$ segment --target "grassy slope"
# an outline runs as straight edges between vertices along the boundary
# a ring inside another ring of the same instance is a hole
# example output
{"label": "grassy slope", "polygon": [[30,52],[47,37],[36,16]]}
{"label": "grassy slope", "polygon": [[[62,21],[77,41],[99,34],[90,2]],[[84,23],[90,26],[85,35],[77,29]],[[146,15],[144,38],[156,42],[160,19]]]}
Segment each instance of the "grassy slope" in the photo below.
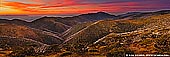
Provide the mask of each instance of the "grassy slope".
{"label": "grassy slope", "polygon": [[78,24],[72,27],[66,31],[62,33],[61,37],[63,38],[67,38],[68,37],[81,30],[93,23],[94,22],[88,22],[86,23]]}
{"label": "grassy slope", "polygon": [[93,45],[92,44],[90,48],[95,49],[101,50],[100,51],[100,53],[105,54],[107,54],[109,56],[114,56],[119,55],[123,53],[138,53],[143,54],[148,53],[146,54],[155,53],[168,54],[170,53],[169,49],[170,51],[169,44],[170,44],[169,33],[170,29],[168,28],[170,23],[169,22],[170,14],[167,14],[163,15],[158,15],[145,18],[133,20],[130,20],[130,22],[133,22],[143,24],[144,27],[140,28],[140,29],[138,28],[137,30],[126,33],[128,32],[126,32],[118,34],[116,33],[111,33],[104,37],[102,37],[104,38]]}
{"label": "grassy slope", "polygon": [[[63,43],[67,44],[63,46],[68,47],[73,47],[71,48],[65,48],[71,50],[71,51],[75,51],[76,49],[80,51],[83,51],[82,48],[86,48],[87,46],[92,44],[94,42],[109,34],[113,32],[116,33],[126,32],[127,30],[127,32],[130,31],[137,29],[137,27],[139,27],[142,25],[140,24],[133,23],[127,22],[122,22],[111,20],[102,20],[95,22],[84,28],[85,29],[80,30],[74,34],[68,37],[66,41]],[[123,29],[126,27],[128,27],[127,29]],[[127,26],[128,25],[130,26]]]}

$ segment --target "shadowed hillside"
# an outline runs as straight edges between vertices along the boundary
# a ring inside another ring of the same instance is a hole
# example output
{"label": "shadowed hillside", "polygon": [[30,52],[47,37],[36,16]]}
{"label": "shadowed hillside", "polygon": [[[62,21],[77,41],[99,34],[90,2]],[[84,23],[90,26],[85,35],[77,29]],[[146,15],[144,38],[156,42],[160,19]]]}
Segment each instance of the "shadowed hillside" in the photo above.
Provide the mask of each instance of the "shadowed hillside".
{"label": "shadowed hillside", "polygon": [[42,42],[48,44],[54,44],[55,42],[55,44],[59,43],[57,44],[61,43],[62,40],[61,39],[49,34],[49,32],[47,35],[47,32],[45,32],[33,29],[29,28],[25,26],[20,26],[12,24],[0,24],[0,36],[3,37],[10,37],[23,38],[27,38]]}

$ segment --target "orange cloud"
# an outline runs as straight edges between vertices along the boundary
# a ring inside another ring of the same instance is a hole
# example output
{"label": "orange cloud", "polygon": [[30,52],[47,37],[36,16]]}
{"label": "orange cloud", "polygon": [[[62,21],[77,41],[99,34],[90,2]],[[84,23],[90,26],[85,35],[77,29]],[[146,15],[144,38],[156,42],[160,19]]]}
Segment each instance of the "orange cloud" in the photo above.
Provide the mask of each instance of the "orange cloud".
{"label": "orange cloud", "polygon": [[[115,5],[112,3],[102,3],[104,4],[96,3],[97,4],[91,3],[80,3],[82,4],[74,2],[73,2],[69,0],[64,0],[60,2],[64,2],[66,3],[51,5],[52,6],[47,6],[36,4],[28,4],[17,2],[7,2],[3,4],[6,6],[8,6],[13,9],[16,9],[23,12],[23,11],[28,12],[32,12],[28,14],[72,14],[79,13],[77,14],[90,12],[105,11],[111,12],[114,11],[122,11],[122,7],[119,5],[135,5],[132,3],[127,3],[115,4]],[[38,1],[40,0],[36,0]]]}
{"label": "orange cloud", "polygon": [[7,2],[3,4],[7,6],[22,8],[29,7],[35,7],[40,6],[42,5],[34,4],[28,4],[17,2]]}
{"label": "orange cloud", "polygon": [[3,4],[4,6],[14,9],[22,11],[27,11],[34,12],[38,11],[38,7],[43,6],[39,4],[28,4],[17,2],[7,2]]}

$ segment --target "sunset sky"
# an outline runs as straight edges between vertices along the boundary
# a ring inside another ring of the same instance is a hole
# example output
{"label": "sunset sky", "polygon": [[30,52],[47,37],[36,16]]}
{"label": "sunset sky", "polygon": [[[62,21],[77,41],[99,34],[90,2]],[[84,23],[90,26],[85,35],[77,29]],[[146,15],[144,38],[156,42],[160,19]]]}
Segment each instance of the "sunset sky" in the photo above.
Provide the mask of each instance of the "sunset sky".
{"label": "sunset sky", "polygon": [[121,13],[129,11],[149,11],[165,9],[170,9],[170,0],[0,0],[0,15],[17,14],[79,14],[93,12],[97,12],[102,11],[112,13]]}

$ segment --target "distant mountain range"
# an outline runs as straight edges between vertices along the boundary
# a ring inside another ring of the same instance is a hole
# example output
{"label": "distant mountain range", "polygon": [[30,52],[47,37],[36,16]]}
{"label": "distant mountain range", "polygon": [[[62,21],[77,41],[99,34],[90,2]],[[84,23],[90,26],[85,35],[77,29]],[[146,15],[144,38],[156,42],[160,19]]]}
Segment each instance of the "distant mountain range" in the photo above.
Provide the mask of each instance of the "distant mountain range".
{"label": "distant mountain range", "polygon": [[33,56],[45,56],[49,57],[70,56],[75,57],[82,56],[91,57],[95,56],[108,57],[124,57],[126,53],[127,54],[170,54],[170,37],[169,39],[170,31],[170,27],[167,25],[170,25],[170,10],[161,10],[163,11],[149,12],[130,12],[125,14],[117,15],[113,15],[103,12],[92,13],[77,15],[79,16],[67,17],[47,17],[45,16],[41,18],[35,20],[31,22],[27,22],[22,20],[16,19],[10,20],[4,19],[0,19],[0,56],[14,56],[18,57]]}

